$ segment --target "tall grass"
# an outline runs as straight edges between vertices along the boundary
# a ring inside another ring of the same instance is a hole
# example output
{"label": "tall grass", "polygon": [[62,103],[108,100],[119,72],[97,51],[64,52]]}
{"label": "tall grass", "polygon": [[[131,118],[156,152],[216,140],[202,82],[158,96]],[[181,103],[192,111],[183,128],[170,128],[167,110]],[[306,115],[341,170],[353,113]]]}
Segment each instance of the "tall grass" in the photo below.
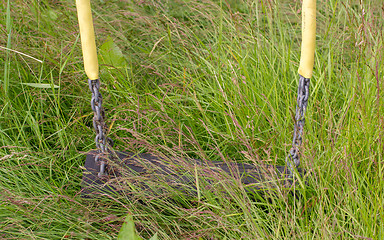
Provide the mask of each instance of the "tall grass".
{"label": "tall grass", "polygon": [[[4,75],[2,83],[4,91],[3,94],[6,96],[4,97],[8,97],[9,85],[9,78],[10,78],[9,74],[10,62],[9,55],[9,51],[10,50],[6,50],[6,55],[4,65]],[[5,28],[6,26],[7,38],[7,46],[6,44],[7,49],[9,49],[11,47],[12,27],[12,22],[10,14],[10,1],[8,0],[6,6],[6,18],[5,22],[6,22]]]}
{"label": "tall grass", "polygon": [[[192,169],[199,180],[199,194],[195,197],[188,197],[161,182],[148,184],[154,189],[161,188],[164,195],[156,198],[151,192],[132,189],[132,185],[126,185],[133,196],[106,196],[97,200],[84,200],[79,196],[84,154],[94,147],[88,89],[83,70],[74,3],[70,1],[57,2],[28,0],[21,3],[9,1],[0,6],[2,11],[0,45],[34,57],[30,58],[16,52],[3,50],[5,57],[0,59],[4,74],[0,107],[0,239],[114,239],[127,213],[132,213],[141,237],[147,238],[157,232],[160,239],[294,239],[379,239],[383,237],[383,102],[383,12],[381,1],[333,0],[318,3],[317,50],[302,151],[301,166],[308,171],[307,186],[297,186],[294,196],[287,189],[275,188],[264,195],[247,193],[237,181]],[[157,155],[263,164],[283,164],[292,138],[301,36],[300,1],[144,1],[92,1],[100,56],[102,88],[110,133],[119,151],[150,152]],[[206,179],[216,179],[211,187]]]}

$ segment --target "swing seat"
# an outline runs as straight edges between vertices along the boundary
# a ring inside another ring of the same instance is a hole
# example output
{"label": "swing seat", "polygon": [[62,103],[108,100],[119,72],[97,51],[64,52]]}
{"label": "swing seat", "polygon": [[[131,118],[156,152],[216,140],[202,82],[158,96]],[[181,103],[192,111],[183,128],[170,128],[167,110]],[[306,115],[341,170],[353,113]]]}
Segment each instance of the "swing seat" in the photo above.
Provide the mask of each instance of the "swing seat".
{"label": "swing seat", "polygon": [[[95,160],[97,151],[87,153],[82,183],[82,196],[89,196],[99,194],[121,193],[130,194],[130,190],[147,190],[156,191],[157,187],[173,188],[191,194],[199,194],[201,187],[216,187],[221,183],[227,181],[234,183],[243,188],[248,192],[254,192],[265,189],[277,188],[280,186],[289,188],[296,185],[296,180],[301,179],[305,172],[301,169],[296,169],[292,179],[288,173],[289,169],[283,166],[263,165],[255,165],[240,163],[212,161],[207,161],[160,157],[149,154],[137,154],[118,152],[109,160],[106,175],[99,177],[100,167]],[[299,73],[300,78],[299,83],[292,148],[290,152],[293,162],[298,164],[300,155],[298,149],[302,142],[302,137],[305,120],[305,116],[309,95],[309,85],[313,70],[315,52],[316,30],[316,0],[303,0],[302,48],[300,60]],[[97,135],[95,139],[96,145],[103,154],[109,150],[105,148],[106,126],[104,120],[104,111],[102,105],[102,97],[100,91],[99,71],[90,0],[77,0],[76,5],[78,16],[83,53],[85,71],[89,79],[88,81],[92,96],[91,104],[94,115],[93,123]]]}
{"label": "swing seat", "polygon": [[[232,182],[244,188],[247,193],[261,192],[268,189],[275,189],[279,187],[289,188],[297,183],[288,177],[286,166],[262,165],[258,166],[242,163],[215,161],[203,161],[195,159],[166,158],[158,157],[148,153],[137,154],[121,152],[116,152],[114,159],[109,161],[105,176],[99,178],[100,165],[95,161],[96,151],[90,151],[87,155],[85,163],[85,169],[83,174],[81,195],[84,197],[94,197],[97,195],[130,195],[130,190],[150,191],[160,193],[159,189],[167,189],[171,188],[182,192],[188,195],[192,195],[196,196],[199,187],[214,188],[217,184],[221,184],[227,182]],[[303,169],[298,168],[297,173],[302,177],[305,173]]]}

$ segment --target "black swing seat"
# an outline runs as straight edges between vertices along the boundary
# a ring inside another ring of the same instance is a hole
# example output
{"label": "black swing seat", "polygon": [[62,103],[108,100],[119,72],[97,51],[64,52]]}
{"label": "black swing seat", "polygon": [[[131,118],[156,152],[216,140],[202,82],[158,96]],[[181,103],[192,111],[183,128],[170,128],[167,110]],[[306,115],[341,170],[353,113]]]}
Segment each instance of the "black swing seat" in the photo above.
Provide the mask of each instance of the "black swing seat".
{"label": "black swing seat", "polygon": [[[95,195],[130,193],[130,187],[134,186],[131,190],[135,189],[139,186],[141,191],[158,189],[159,185],[166,188],[171,188],[179,190],[189,195],[196,195],[198,187],[214,188],[215,184],[219,184],[226,181],[230,181],[240,184],[244,188],[246,192],[255,192],[273,188],[278,186],[290,188],[295,184],[292,178],[288,178],[286,166],[263,165],[257,166],[250,164],[230,162],[230,163],[219,161],[204,161],[193,159],[165,158],[158,157],[148,153],[137,154],[121,152],[115,152],[115,159],[109,160],[106,174],[102,177],[98,176],[100,167],[99,163],[95,162],[96,151],[91,151],[86,155],[85,168],[83,175],[81,196],[86,197],[95,197]],[[301,177],[305,173],[303,169],[298,168],[297,172]]]}

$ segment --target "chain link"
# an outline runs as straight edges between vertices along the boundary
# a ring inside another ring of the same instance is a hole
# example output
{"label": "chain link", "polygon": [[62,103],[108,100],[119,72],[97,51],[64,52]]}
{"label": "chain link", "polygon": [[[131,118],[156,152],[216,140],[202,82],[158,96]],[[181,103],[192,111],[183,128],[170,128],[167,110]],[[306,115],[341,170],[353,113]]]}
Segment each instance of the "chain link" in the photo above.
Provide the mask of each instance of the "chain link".
{"label": "chain link", "polygon": [[286,158],[286,163],[288,167],[287,170],[288,174],[290,177],[293,175],[294,169],[298,167],[300,163],[300,155],[299,148],[302,142],[302,139],[305,121],[305,114],[307,106],[309,95],[309,91],[310,79],[304,77],[300,75],[298,90],[297,102],[295,120],[294,131],[293,136],[292,147],[289,152]]}
{"label": "chain link", "polygon": [[96,163],[100,165],[100,171],[98,175],[101,178],[105,173],[107,161],[109,154],[109,147],[113,147],[113,140],[107,137],[106,138],[107,126],[104,121],[105,117],[105,113],[102,104],[103,99],[101,94],[99,90],[100,88],[100,79],[94,80],[88,80],[89,87],[92,93],[91,106],[92,110],[94,113],[93,122],[93,126],[95,130],[96,134],[95,140],[96,146],[98,150],[98,153],[95,158]]}

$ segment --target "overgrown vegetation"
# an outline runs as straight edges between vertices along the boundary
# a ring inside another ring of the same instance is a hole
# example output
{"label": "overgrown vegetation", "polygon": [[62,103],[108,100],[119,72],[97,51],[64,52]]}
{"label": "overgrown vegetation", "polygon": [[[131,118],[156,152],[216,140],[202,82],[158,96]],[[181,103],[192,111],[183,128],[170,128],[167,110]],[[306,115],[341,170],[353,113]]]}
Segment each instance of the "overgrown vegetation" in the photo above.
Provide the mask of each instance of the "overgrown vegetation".
{"label": "overgrown vegetation", "polygon": [[[0,239],[115,239],[127,213],[132,214],[141,237],[147,239],[156,233],[160,239],[305,239],[383,239],[384,211],[383,108],[383,42],[384,4],[378,0],[319,1],[317,15],[317,45],[315,69],[312,81],[301,163],[311,176],[306,187],[298,187],[295,196],[283,189],[278,189],[266,199],[255,195],[250,196],[236,183],[228,185],[218,183],[214,189],[201,189],[200,196],[192,199],[172,191],[162,198],[153,197],[149,192],[133,192],[133,197],[105,197],[100,200],[84,200],[79,195],[85,153],[94,147],[94,134],[92,128],[92,113],[89,104],[90,95],[83,69],[74,1],[20,0],[10,1],[2,0],[0,25],[1,67],[0,129]],[[292,137],[301,35],[301,1],[199,1],[195,0],[169,1],[96,0],[92,2],[101,66],[102,89],[110,133],[120,151],[147,152],[213,160],[242,161],[255,164],[266,163],[283,165]]]}

